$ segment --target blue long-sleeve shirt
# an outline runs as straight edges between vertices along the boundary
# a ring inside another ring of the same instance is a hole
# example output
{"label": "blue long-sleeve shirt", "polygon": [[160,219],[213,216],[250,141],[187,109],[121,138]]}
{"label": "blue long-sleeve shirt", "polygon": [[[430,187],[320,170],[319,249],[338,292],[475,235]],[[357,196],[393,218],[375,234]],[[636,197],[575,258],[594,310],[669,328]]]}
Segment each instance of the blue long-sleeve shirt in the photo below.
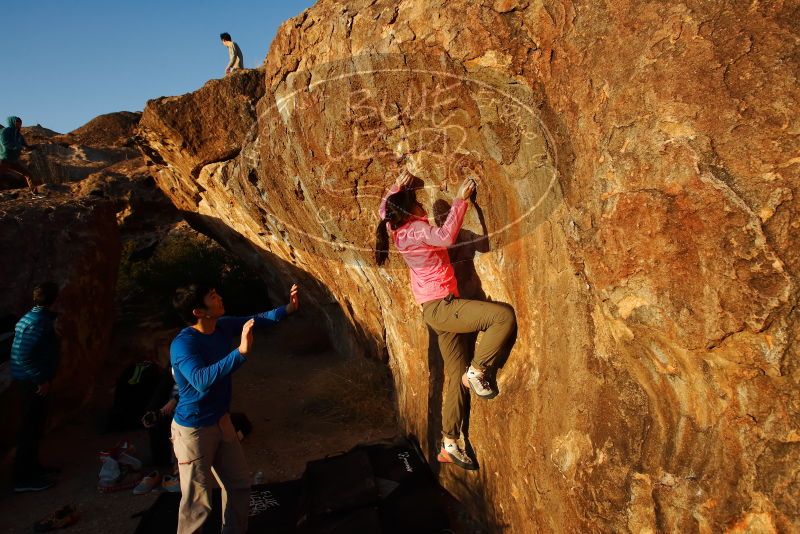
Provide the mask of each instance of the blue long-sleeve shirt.
{"label": "blue long-sleeve shirt", "polygon": [[175,422],[183,426],[196,428],[214,425],[229,410],[232,394],[231,374],[247,360],[237,349],[230,350],[233,340],[240,334],[245,323],[253,317],[256,326],[275,324],[286,316],[286,310],[284,306],[250,317],[222,317],[218,319],[214,333],[204,334],[191,327],[182,329],[172,343],[170,349],[170,357],[175,379],[179,392],[179,398],[174,417]]}
{"label": "blue long-sleeve shirt", "polygon": [[42,384],[51,380],[55,374],[58,365],[59,355],[59,344],[55,329],[55,322],[57,314],[41,306],[35,306],[19,320],[15,327],[15,333],[10,356],[11,372],[13,379],[31,381],[37,384]]}

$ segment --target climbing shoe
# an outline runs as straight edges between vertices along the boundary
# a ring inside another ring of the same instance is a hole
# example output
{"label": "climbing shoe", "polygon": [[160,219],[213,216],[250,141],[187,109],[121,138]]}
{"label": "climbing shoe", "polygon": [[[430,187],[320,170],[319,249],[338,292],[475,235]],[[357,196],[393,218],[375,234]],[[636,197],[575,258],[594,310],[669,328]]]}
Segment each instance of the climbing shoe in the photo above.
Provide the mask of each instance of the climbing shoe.
{"label": "climbing shoe", "polygon": [[475,470],[479,468],[468,455],[465,450],[459,447],[457,443],[444,443],[436,459],[441,463],[452,463],[466,470]]}
{"label": "climbing shoe", "polygon": [[496,389],[492,387],[491,383],[487,380],[483,371],[476,370],[474,367],[470,366],[462,377],[462,383],[466,388],[471,389],[480,397],[486,399],[490,399],[496,397],[497,393]]}
{"label": "climbing shoe", "polygon": [[34,526],[34,532],[48,532],[54,530],[65,528],[76,523],[78,521],[79,517],[75,507],[68,505],[61,508],[51,515],[51,516],[37,522]]}
{"label": "climbing shoe", "polygon": [[38,476],[14,484],[13,490],[15,493],[32,492],[36,492],[45,490],[55,485],[55,481],[45,476]]}
{"label": "climbing shoe", "polygon": [[142,478],[140,482],[134,487],[133,492],[134,495],[142,495],[148,493],[152,490],[160,485],[161,481],[161,474],[157,471],[153,471]]}
{"label": "climbing shoe", "polygon": [[162,490],[167,492],[176,493],[181,493],[179,477],[168,475],[164,475],[162,482]]}

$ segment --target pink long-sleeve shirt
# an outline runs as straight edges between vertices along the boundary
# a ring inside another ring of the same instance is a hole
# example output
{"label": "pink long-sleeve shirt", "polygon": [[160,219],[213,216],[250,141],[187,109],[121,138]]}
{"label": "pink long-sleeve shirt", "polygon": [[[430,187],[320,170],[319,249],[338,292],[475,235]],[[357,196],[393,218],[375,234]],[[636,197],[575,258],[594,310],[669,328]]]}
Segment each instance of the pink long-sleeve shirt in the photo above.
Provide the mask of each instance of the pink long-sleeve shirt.
{"label": "pink long-sleeve shirt", "polygon": [[[419,304],[447,297],[450,293],[459,297],[457,282],[447,249],[454,244],[462,225],[468,205],[462,198],[456,198],[453,203],[444,224],[440,227],[431,226],[425,217],[412,217],[393,233],[387,222],[387,227],[394,243],[410,270],[411,287],[415,300]],[[381,201],[379,212],[381,219],[385,218],[386,210],[386,202],[389,196],[399,191],[397,186],[393,185]]]}

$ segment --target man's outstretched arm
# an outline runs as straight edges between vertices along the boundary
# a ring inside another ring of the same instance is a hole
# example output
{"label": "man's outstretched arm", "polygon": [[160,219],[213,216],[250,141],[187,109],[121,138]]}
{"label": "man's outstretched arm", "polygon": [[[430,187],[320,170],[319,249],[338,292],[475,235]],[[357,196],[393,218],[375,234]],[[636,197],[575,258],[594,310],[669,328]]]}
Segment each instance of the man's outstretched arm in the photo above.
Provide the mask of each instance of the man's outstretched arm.
{"label": "man's outstretched arm", "polygon": [[266,326],[275,324],[296,311],[299,307],[299,287],[295,283],[290,290],[289,303],[274,309],[251,316],[227,316],[221,317],[218,321],[217,326],[224,328],[227,332],[236,333],[248,320],[253,319],[256,326]]}

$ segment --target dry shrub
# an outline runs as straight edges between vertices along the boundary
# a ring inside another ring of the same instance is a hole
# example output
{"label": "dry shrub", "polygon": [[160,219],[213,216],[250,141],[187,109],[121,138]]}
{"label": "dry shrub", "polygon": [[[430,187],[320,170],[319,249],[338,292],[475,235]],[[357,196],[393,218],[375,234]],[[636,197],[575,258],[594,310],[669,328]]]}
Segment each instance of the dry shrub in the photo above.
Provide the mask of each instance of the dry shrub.
{"label": "dry shrub", "polygon": [[214,283],[225,301],[226,312],[232,315],[243,315],[267,308],[267,289],[264,283],[240,261],[211,239],[180,224],[157,243],[145,249],[145,254],[132,242],[126,243],[123,250],[117,287],[117,299],[123,308],[146,309],[151,317],[159,317],[166,323],[181,324],[172,308],[171,301],[175,289],[192,281],[204,281]]}

